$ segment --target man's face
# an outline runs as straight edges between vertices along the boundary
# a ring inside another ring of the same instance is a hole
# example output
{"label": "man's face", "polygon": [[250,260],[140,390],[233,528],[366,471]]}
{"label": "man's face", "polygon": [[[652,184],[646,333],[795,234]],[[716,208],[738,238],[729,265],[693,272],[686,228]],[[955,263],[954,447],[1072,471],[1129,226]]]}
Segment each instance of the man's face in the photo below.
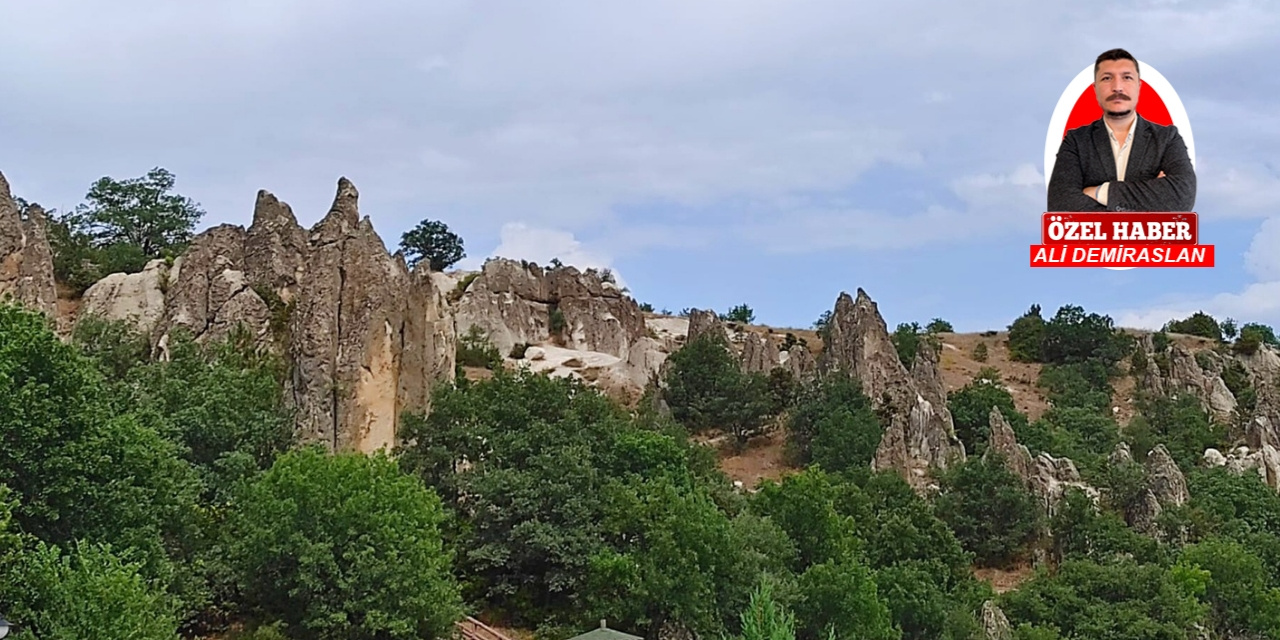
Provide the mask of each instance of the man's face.
{"label": "man's face", "polygon": [[1116,117],[1123,117],[1128,115],[1136,108],[1141,84],[1134,61],[1129,60],[1109,60],[1099,64],[1095,79],[1094,88],[1099,104],[1106,114]]}

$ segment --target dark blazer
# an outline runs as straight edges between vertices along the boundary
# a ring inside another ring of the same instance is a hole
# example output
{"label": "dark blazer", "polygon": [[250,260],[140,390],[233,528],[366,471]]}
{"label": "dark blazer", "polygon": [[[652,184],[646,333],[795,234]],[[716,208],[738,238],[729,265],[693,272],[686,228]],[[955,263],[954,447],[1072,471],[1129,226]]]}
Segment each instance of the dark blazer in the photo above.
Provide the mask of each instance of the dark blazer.
{"label": "dark blazer", "polygon": [[[1046,212],[1132,211],[1185,212],[1195,211],[1196,178],[1185,143],[1175,127],[1157,125],[1138,116],[1130,134],[1133,138],[1125,181],[1118,182],[1109,136],[1102,118],[1090,124],[1068,131],[1060,147],[1049,184]],[[1109,181],[1107,207],[1082,192],[1085,188],[1099,185]],[[1165,178],[1156,178],[1162,170]]]}

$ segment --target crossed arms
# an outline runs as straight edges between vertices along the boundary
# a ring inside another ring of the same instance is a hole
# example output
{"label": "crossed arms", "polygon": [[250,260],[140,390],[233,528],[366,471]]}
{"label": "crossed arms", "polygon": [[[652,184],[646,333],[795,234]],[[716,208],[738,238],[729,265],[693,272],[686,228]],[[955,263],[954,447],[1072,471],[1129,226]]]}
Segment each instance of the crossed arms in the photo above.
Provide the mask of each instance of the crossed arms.
{"label": "crossed arms", "polygon": [[[1098,211],[1193,211],[1196,191],[1196,178],[1185,143],[1175,128],[1170,127],[1167,134],[1168,138],[1157,166],[1158,176],[1150,179],[1126,181],[1109,181],[1106,206],[1091,197],[1100,184],[1087,184],[1081,154],[1093,154],[1086,131],[1076,131],[1066,136],[1059,150],[1049,185],[1047,211],[1081,212]],[[1136,169],[1131,164],[1129,173]]]}

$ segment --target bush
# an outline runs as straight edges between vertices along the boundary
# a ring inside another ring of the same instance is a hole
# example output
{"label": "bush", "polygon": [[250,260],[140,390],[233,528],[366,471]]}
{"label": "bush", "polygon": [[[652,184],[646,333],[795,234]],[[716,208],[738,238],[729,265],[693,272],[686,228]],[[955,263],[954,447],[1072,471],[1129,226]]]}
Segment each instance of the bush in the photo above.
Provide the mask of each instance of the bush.
{"label": "bush", "polygon": [[954,333],[954,326],[949,322],[940,318],[934,318],[926,325],[925,330],[926,332],[931,334],[944,333]]}
{"label": "bush", "polygon": [[530,346],[528,343],[517,343],[513,346],[509,356],[510,358],[519,360],[524,358],[527,351]]}
{"label": "bush", "polygon": [[466,334],[459,338],[456,350],[456,359],[459,366],[480,367],[493,370],[501,367],[502,357],[496,346],[492,344],[483,328],[478,325],[471,325]]}
{"label": "bush", "polygon": [[735,322],[743,324],[751,324],[755,319],[754,311],[747,304],[741,304],[733,307],[725,314],[720,316],[723,321]]}
{"label": "bush", "polygon": [[1171,320],[1163,327],[1162,331],[1170,333],[1177,333],[1207,338],[1219,342],[1223,340],[1223,331],[1222,326],[1215,318],[1201,311],[1181,320]]}
{"label": "bush", "polygon": [[858,381],[847,375],[834,374],[821,376],[805,385],[800,392],[788,420],[788,448],[793,458],[800,464],[814,463],[825,469],[836,472],[869,465],[883,435],[883,428],[869,400],[864,394]]}
{"label": "bush", "polygon": [[1276,336],[1273,330],[1270,326],[1253,323],[1247,323],[1240,328],[1239,335],[1233,346],[1235,352],[1246,355],[1254,354],[1264,343],[1274,348],[1280,348],[1280,340]]}
{"label": "bush", "polygon": [[742,372],[723,335],[709,331],[683,346],[668,358],[670,365],[665,382],[664,396],[675,419],[695,433],[718,427],[734,434],[741,444],[763,427],[771,408],[767,380],[763,375],[750,375]]}
{"label": "bush", "polygon": [[76,544],[68,554],[56,547],[40,543],[26,555],[17,570],[29,603],[12,611],[13,602],[6,602],[6,613],[21,628],[20,637],[60,639],[91,638],[106,640],[170,640],[177,637],[178,622],[173,601],[155,581],[147,578],[142,562],[117,555],[109,545]]}
{"label": "bush", "polygon": [[908,370],[913,368],[921,341],[928,341],[935,351],[939,349],[941,344],[935,333],[925,331],[918,323],[900,323],[889,337],[894,345],[900,360]]}
{"label": "bush", "polygon": [[360,453],[330,455],[311,447],[283,455],[268,472],[245,488],[231,524],[229,556],[248,604],[269,620],[284,621],[290,636],[326,639],[422,638],[447,636],[462,612],[459,588],[451,574],[452,554],[444,548],[440,529],[445,517],[439,498],[381,453],[371,456]]}
{"label": "bush", "polygon": [[986,362],[989,356],[987,344],[984,342],[979,342],[974,348],[972,355],[973,359],[978,362]]}
{"label": "bush", "polygon": [[1021,480],[1005,467],[998,455],[990,459],[972,458],[946,471],[940,478],[942,491],[936,501],[937,515],[952,528],[965,549],[973,553],[980,566],[1004,567],[1021,558],[1037,535],[1042,517],[1038,502],[1023,486]]}
{"label": "bush", "polygon": [[558,307],[553,305],[549,312],[548,323],[549,321],[549,333],[553,336],[559,336],[564,332],[567,327],[567,322],[563,313]]}
{"label": "bush", "polygon": [[1026,427],[1027,417],[1017,410],[1013,397],[1002,385],[1000,374],[994,370],[984,370],[963,388],[949,395],[947,403],[953,418],[956,434],[965,446],[966,451],[972,456],[979,456],[985,451],[990,437],[990,412],[993,407],[997,407],[1016,432]]}
{"label": "bush", "polygon": [[1008,336],[1007,341],[1011,359],[1020,362],[1039,362],[1043,360],[1042,343],[1044,339],[1045,323],[1041,315],[1041,307],[1037,304],[1033,304],[1028,311],[1014,321],[1008,328]]}

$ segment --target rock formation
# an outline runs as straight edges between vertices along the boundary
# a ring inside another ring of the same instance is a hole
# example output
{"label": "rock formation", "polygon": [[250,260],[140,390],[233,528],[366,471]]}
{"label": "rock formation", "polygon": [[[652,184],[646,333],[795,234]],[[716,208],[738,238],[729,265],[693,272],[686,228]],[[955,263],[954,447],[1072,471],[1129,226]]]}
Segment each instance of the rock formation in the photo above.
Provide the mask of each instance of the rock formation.
{"label": "rock formation", "polygon": [[1099,496],[1098,490],[1083,481],[1073,461],[1067,458],[1056,458],[1046,453],[1033,457],[1026,446],[1018,443],[1013,429],[998,408],[993,407],[989,415],[990,443],[984,455],[984,459],[990,460],[999,455],[1009,470],[1023,481],[1024,486],[1038,498],[1049,515],[1056,513],[1058,505],[1070,487],[1079,489],[1096,501]]}
{"label": "rock formation", "polygon": [[[294,371],[287,388],[300,412],[299,429],[303,439],[321,442],[334,449],[370,451],[393,444],[399,416],[405,409],[426,410],[432,387],[437,381],[453,377],[455,350],[453,328],[445,313],[443,295],[430,275],[419,270],[410,273],[401,255],[390,256],[367,217],[359,217],[357,188],[344,178],[340,180],[331,211],[312,229],[297,288],[296,307],[288,322],[289,352]],[[275,254],[279,260],[264,263],[286,265],[273,273],[286,278],[291,255],[283,250]],[[264,279],[274,275],[270,272],[258,275]]]}
{"label": "rock formation", "polygon": [[1280,492],[1280,450],[1270,445],[1266,445],[1255,451],[1246,446],[1239,447],[1225,455],[1216,449],[1207,449],[1204,454],[1203,461],[1206,466],[1215,467],[1225,467],[1229,472],[1239,475],[1249,472],[1257,472],[1267,485]]}
{"label": "rock formation", "polygon": [[149,262],[141,272],[129,274],[113,273],[101,279],[86,290],[82,298],[82,305],[79,320],[93,317],[128,321],[144,334],[150,335],[165,312],[165,294],[172,271],[166,261],[157,259]]}
{"label": "rock formation", "polygon": [[1013,640],[1013,633],[1011,625],[1006,616],[994,601],[988,600],[983,603],[981,610],[981,619],[984,640]]}
{"label": "rock formation", "polygon": [[955,435],[953,422],[945,401],[945,393],[937,374],[937,353],[926,346],[917,357],[922,371],[909,373],[900,360],[890,337],[887,326],[876,305],[860,287],[856,300],[847,293],[839,295],[829,326],[830,340],[826,347],[821,367],[829,371],[842,371],[858,379],[874,407],[888,417],[886,429],[873,461],[873,468],[877,470],[894,469],[918,490],[928,487],[930,468],[944,469],[965,457],[964,447]]}
{"label": "rock formation", "polygon": [[647,333],[643,316],[636,302],[594,270],[580,271],[573,267],[557,267],[546,270],[532,263],[503,259],[487,260],[481,272],[469,285],[454,309],[458,334],[466,334],[472,326],[479,326],[505,357],[516,344],[539,344],[555,338],[561,346],[570,349],[605,353],[624,360],[630,359],[632,346],[637,346]]}
{"label": "rock formation", "polygon": [[43,209],[33,204],[25,211],[20,211],[12,197],[9,184],[4,176],[0,173],[0,302],[11,296],[14,301],[24,306],[38,310],[52,317],[56,314],[57,298],[53,270],[52,252],[46,234],[46,219]]}
{"label": "rock formation", "polygon": [[206,230],[194,238],[187,251],[169,267],[164,261],[152,261],[142,273],[109,275],[86,291],[84,317],[95,315],[111,320],[129,320],[149,336],[158,356],[164,357],[177,331],[200,342],[219,341],[239,326],[248,330],[260,347],[272,349],[286,358],[291,369],[285,395],[297,410],[299,435],[304,441],[319,442],[332,449],[370,451],[393,444],[399,416],[403,410],[427,410],[434,383],[454,376],[455,332],[437,274],[408,269],[401,255],[390,255],[367,217],[360,218],[356,186],[341,178],[333,204],[327,215],[308,233],[298,223],[290,207],[265,190],[258,193],[251,228],[223,224]]}
{"label": "rock formation", "polygon": [[1177,344],[1170,344],[1165,353],[1156,354],[1151,336],[1147,334],[1139,342],[1140,347],[1146,355],[1147,363],[1139,379],[1139,386],[1143,391],[1157,395],[1173,397],[1181,393],[1189,393],[1200,400],[1202,406],[1218,420],[1228,422],[1235,420],[1238,402],[1226,385],[1221,375],[1227,363],[1226,357],[1209,350],[1193,352]]}
{"label": "rock formation", "polygon": [[[1185,505],[1190,499],[1186,478],[1162,443],[1149,453],[1144,466],[1145,485],[1136,504],[1130,506],[1125,518],[1135,530],[1150,535],[1158,535],[1158,518],[1166,508]],[[1133,461],[1126,446],[1120,445],[1110,459],[1112,464]]]}

